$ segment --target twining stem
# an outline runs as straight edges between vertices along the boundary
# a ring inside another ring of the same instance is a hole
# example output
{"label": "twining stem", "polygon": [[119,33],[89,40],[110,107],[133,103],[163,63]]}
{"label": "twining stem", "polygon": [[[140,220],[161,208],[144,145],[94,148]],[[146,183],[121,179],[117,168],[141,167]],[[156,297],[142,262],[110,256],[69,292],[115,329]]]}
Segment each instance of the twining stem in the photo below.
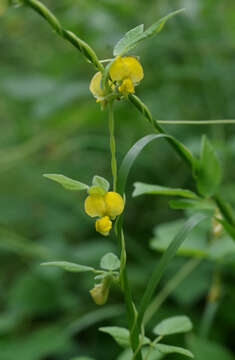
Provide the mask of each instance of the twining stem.
{"label": "twining stem", "polygon": [[111,160],[111,165],[113,180],[113,189],[114,193],[116,191],[117,183],[117,170],[116,151],[116,146],[114,132],[114,125],[113,106],[113,101],[110,101],[108,105],[109,107],[109,123],[110,141]]}
{"label": "twining stem", "polygon": [[93,49],[84,41],[80,39],[80,38],[70,31],[63,29],[59,21],[51,11],[42,3],[38,0],[22,0],[25,5],[30,7],[43,17],[51,26],[55,30],[58,35],[67,40],[81,52],[85,57],[88,62],[92,63],[97,70],[102,71],[104,70],[104,68]]}

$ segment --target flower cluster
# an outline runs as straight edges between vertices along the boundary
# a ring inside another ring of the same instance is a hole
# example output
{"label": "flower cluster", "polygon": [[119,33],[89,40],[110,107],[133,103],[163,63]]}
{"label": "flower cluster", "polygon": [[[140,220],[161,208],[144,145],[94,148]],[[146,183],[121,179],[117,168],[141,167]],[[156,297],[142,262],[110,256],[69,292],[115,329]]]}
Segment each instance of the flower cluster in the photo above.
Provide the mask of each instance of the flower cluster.
{"label": "flower cluster", "polygon": [[124,207],[124,203],[123,199],[119,193],[113,192],[105,192],[104,194],[94,193],[90,194],[85,200],[84,207],[86,213],[91,217],[100,217],[96,221],[95,225],[96,231],[105,236],[108,236],[110,231],[112,227],[112,221],[119,215],[123,212]]}
{"label": "flower cluster", "polygon": [[98,72],[94,75],[90,83],[89,89],[93,95],[97,100],[97,102],[101,102],[105,100],[106,96],[113,92],[114,93],[116,92],[117,96],[121,95],[126,96],[130,93],[134,93],[134,89],[137,84],[142,80],[144,75],[142,66],[136,58],[132,56],[124,56],[126,57],[117,56],[110,66],[109,71],[109,75],[110,79],[108,83],[110,88],[104,90],[101,87],[102,72]]}

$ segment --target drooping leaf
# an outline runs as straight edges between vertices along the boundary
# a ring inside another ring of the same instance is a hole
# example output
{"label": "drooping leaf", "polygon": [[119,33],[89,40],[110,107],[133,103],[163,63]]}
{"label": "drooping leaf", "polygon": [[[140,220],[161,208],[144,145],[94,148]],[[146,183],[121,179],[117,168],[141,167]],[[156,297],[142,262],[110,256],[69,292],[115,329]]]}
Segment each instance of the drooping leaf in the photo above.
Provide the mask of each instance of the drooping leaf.
{"label": "drooping leaf", "polygon": [[202,138],[200,158],[196,164],[196,182],[199,193],[204,196],[208,197],[214,194],[221,180],[221,170],[219,161],[215,151],[212,145],[205,135]]}
{"label": "drooping leaf", "polygon": [[[128,329],[121,327],[114,326],[112,327],[105,327],[99,328],[99,330],[112,336],[114,339],[120,346],[125,348],[130,346],[130,334]],[[150,341],[147,337],[144,337],[144,339],[143,344],[147,344],[151,342]]]}
{"label": "drooping leaf", "polygon": [[184,333],[192,330],[192,323],[190,319],[186,316],[176,316],[165,319],[158,324],[158,325],[154,327],[153,331],[156,335],[160,335],[162,336],[174,334],[179,333]]}
{"label": "drooping leaf", "polygon": [[165,251],[157,265],[153,271],[147,286],[140,305],[138,317],[138,325],[142,322],[145,312],[150,302],[156,288],[160,281],[165,270],[172,259],[181,245],[195,227],[208,216],[198,213],[191,216],[181,229],[175,236],[171,243],[168,247],[166,251]]}
{"label": "drooping leaf", "polygon": [[112,253],[107,253],[102,257],[100,265],[102,269],[107,270],[118,270],[116,269],[120,268],[120,261],[116,255]]}
{"label": "drooping leaf", "polygon": [[119,193],[122,195],[124,194],[127,179],[131,168],[134,162],[138,156],[145,147],[147,145],[154,140],[162,138],[170,138],[170,136],[165,134],[151,134],[142,138],[135,143],[128,152],[124,158],[121,164],[118,174],[117,188]]}
{"label": "drooping leaf", "polygon": [[181,347],[168,345],[164,344],[156,344],[155,346],[157,350],[164,354],[178,353],[179,354],[184,355],[191,358],[194,358],[194,356],[191,351],[190,351],[186,349]]}
{"label": "drooping leaf", "polygon": [[113,52],[114,56],[121,56],[133,49],[142,41],[159,33],[162,29],[167,20],[177,14],[183,11],[185,9],[181,9],[174,12],[173,12],[162,18],[150,26],[147,30],[143,31],[144,30],[144,26],[142,24],[130,30],[125,34],[123,38],[119,40],[117,44],[115,45],[114,50]]}
{"label": "drooping leaf", "polygon": [[49,179],[57,182],[62,185],[65,189],[69,190],[78,191],[85,190],[89,189],[89,186],[76,180],[74,180],[70,178],[60,174],[44,174],[43,176]]}
{"label": "drooping leaf", "polygon": [[43,266],[53,266],[58,267],[66,271],[71,272],[87,272],[92,271],[92,273],[95,269],[89,266],[82,265],[69,262],[65,261],[56,261],[52,262],[47,262],[40,264]]}
{"label": "drooping leaf", "polygon": [[198,199],[198,196],[196,194],[189,190],[176,188],[172,188],[156,185],[147,184],[145,183],[137,182],[133,184],[135,188],[132,194],[133,197],[135,197],[146,194],[154,194],[170,196],[179,196],[187,198],[196,199]]}

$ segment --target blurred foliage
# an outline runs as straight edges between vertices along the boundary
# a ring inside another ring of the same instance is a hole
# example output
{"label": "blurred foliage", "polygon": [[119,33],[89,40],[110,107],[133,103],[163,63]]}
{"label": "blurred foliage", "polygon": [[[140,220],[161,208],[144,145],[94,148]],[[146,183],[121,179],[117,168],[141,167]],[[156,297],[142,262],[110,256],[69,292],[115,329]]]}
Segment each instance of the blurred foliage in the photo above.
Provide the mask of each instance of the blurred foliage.
{"label": "blurred foliage", "polygon": [[[69,360],[84,355],[103,360],[115,359],[120,352],[119,348],[108,336],[97,331],[98,326],[126,326],[120,291],[114,288],[106,308],[96,308],[87,291],[94,286],[89,274],[67,274],[58,269],[40,268],[40,262],[61,260],[96,266],[105,252],[118,250],[112,238],[105,239],[95,233],[92,222],[83,211],[84,195],[70,193],[42,177],[42,173],[61,173],[89,184],[94,173],[111,179],[108,147],[107,112],[101,112],[88,90],[89,80],[93,74],[92,69],[72,47],[57,36],[41,18],[31,10],[23,7],[9,9],[6,1],[0,1],[0,119],[1,123],[0,142],[0,258],[1,264],[0,287],[0,360]],[[161,34],[137,48],[145,73],[145,77],[136,93],[146,102],[157,120],[196,120],[233,118],[235,113],[234,91],[234,72],[235,4],[233,0],[174,0],[128,0],[61,0],[57,1],[45,0],[45,4],[56,14],[65,28],[72,30],[94,47],[101,58],[110,57],[113,46],[126,31],[141,23],[148,25],[169,12],[186,6],[186,13],[170,20]],[[235,319],[234,307],[235,297],[235,260],[229,249],[223,253],[223,261],[217,261],[216,255],[210,260],[203,259],[175,290],[150,322],[148,330],[165,316],[187,313],[194,321],[194,334],[186,338],[186,343],[196,355],[195,360],[234,359],[235,350],[233,335]],[[125,223],[129,261],[128,273],[138,302],[153,265],[159,259],[159,246],[152,237],[163,228],[156,225],[182,219],[182,211],[169,209],[166,198],[153,196],[131,199],[132,183],[138,181],[175,187],[192,188],[191,175],[186,167],[163,141],[148,147],[135,165],[129,180],[129,202]],[[222,192],[225,198],[235,205],[235,133],[233,125],[207,126],[168,125],[168,130],[186,144],[196,155],[199,151],[200,137],[205,132],[217,149],[224,170]],[[152,130],[130,104],[119,103],[115,111],[119,161],[135,141]],[[215,266],[221,270],[223,292],[208,339],[200,338],[201,319]],[[170,266],[160,286],[165,287],[171,277],[189,260],[178,256]],[[206,232],[202,228],[203,234],[197,234],[200,243]],[[181,338],[176,336],[173,341],[178,345]],[[182,359],[171,354],[171,360]],[[126,354],[121,354],[119,359],[125,359]]]}

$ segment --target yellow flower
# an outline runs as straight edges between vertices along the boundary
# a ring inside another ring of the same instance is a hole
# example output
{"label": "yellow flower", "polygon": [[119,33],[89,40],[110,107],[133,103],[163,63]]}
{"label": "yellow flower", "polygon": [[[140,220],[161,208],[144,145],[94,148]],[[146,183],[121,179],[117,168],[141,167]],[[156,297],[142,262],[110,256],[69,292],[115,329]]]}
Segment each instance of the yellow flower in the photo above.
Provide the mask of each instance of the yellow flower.
{"label": "yellow flower", "polygon": [[119,194],[115,192],[107,192],[104,196],[105,203],[106,207],[106,214],[112,218],[114,218],[122,213],[124,208],[124,203],[123,199],[120,194]]}
{"label": "yellow flower", "polygon": [[96,226],[96,231],[105,236],[108,236],[110,231],[112,227],[112,222],[111,222],[109,217],[107,216],[105,216],[101,218],[97,220],[96,219],[95,228]]}
{"label": "yellow flower", "polygon": [[93,96],[99,100],[103,100],[105,93],[103,89],[102,91],[101,84],[102,74],[101,72],[97,72],[92,78],[89,87],[89,89],[93,95]]}
{"label": "yellow flower", "polygon": [[103,217],[105,214],[106,210],[106,206],[104,198],[104,196],[96,194],[92,195],[90,195],[85,199],[84,208],[86,213],[91,217]]}
{"label": "yellow flower", "polygon": [[135,57],[130,56],[122,57],[118,56],[114,61],[110,67],[109,71],[112,81],[116,81],[120,82],[120,84],[118,88],[119,92],[123,93],[124,94],[133,93],[134,91],[134,86],[138,84],[143,78],[144,75],[142,66],[141,65]]}

